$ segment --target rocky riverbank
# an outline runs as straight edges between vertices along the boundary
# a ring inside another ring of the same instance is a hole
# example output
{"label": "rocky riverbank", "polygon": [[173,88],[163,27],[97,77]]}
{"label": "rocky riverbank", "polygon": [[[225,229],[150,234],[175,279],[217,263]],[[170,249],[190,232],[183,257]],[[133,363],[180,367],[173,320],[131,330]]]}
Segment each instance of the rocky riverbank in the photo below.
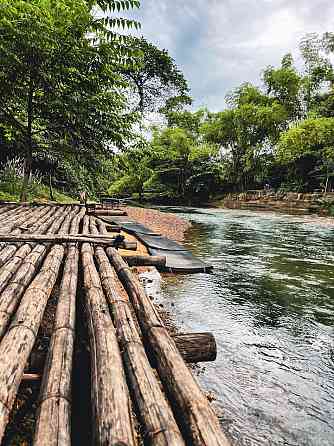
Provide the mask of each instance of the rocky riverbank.
{"label": "rocky riverbank", "polygon": [[229,193],[218,203],[224,207],[235,209],[243,208],[247,209],[274,210],[299,214],[304,214],[315,213],[321,215],[331,215],[334,211],[334,193],[332,192],[325,194],[321,193],[273,192],[271,191],[260,190],[258,191],[249,191],[242,193]]}

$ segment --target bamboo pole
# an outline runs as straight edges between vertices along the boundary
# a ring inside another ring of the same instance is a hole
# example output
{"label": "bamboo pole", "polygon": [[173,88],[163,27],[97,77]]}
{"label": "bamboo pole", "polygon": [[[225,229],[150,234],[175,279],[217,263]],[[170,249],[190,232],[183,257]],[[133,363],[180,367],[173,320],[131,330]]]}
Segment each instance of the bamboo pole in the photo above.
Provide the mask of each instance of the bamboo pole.
{"label": "bamboo pole", "polygon": [[[5,259],[8,259],[6,263],[0,268],[0,293],[4,290],[8,283],[11,278],[16,272],[22,263],[25,258],[30,254],[33,248],[30,244],[25,244],[19,247],[14,245],[9,245],[1,252],[0,257],[0,266]],[[45,231],[50,224],[48,220],[44,227]],[[43,230],[43,225],[37,226]],[[13,237],[18,236],[17,234]]]}
{"label": "bamboo pole", "polygon": [[[9,329],[3,338],[0,344],[0,441],[3,437],[8,420],[9,414],[13,404],[24,372],[24,368],[35,342],[47,302],[56,281],[63,258],[65,250],[62,245],[56,245],[51,248],[41,269],[24,294],[19,307]],[[65,219],[60,232],[66,231],[67,220]]]}
{"label": "bamboo pole", "polygon": [[[95,254],[99,269],[102,285],[111,308],[126,371],[136,408],[145,432],[145,444],[154,446],[185,445],[171,409],[161,390],[161,386],[149,362],[137,327],[139,323],[133,318],[127,297],[118,291],[120,284],[104,250],[100,247],[96,247]],[[91,219],[91,228],[93,233],[98,233],[93,219]]]}
{"label": "bamboo pole", "polygon": [[0,215],[1,215],[8,212],[14,208],[14,206],[12,205],[8,205],[0,204]]}
{"label": "bamboo pole", "polygon": [[178,350],[181,354],[184,360],[189,363],[197,363],[202,362],[215,361],[217,354],[217,347],[215,339],[212,333],[201,332],[203,333],[179,333],[172,336]]}
{"label": "bamboo pole", "polygon": [[95,209],[93,210],[89,210],[88,213],[89,215],[104,216],[125,216],[127,215],[126,211],[122,210],[118,210],[116,209],[112,210],[108,209]]}
{"label": "bamboo pole", "polygon": [[[5,246],[0,251],[0,268],[10,259],[14,256],[18,249],[17,245],[2,243],[0,243],[0,247]],[[36,216],[36,213],[26,220],[26,224],[31,225],[28,231],[33,231],[37,227],[38,229],[44,220],[46,215],[43,216],[44,211],[47,210],[42,208]],[[14,230],[13,229],[12,234],[17,235],[21,233],[21,229],[18,228]],[[47,216],[47,211],[46,214]]]}
{"label": "bamboo pole", "polygon": [[[184,361],[173,340],[161,320],[151,301],[145,293],[139,281],[132,273],[130,269],[115,249],[107,248],[107,254],[112,263],[130,298],[138,318],[143,334],[156,358],[157,370],[170,400],[188,437],[194,446],[226,446],[230,444],[220,427],[218,419],[206,397],[203,393]],[[103,222],[98,222],[102,233],[106,231]]]}
{"label": "bamboo pole", "polygon": [[[115,331],[103,292],[99,276],[94,263],[92,247],[87,243],[83,243],[81,250],[81,255],[84,279],[85,301],[88,324],[91,358],[91,392],[93,411],[93,441],[96,446],[108,445],[112,446],[121,445],[128,446],[136,444],[134,428],[131,413],[131,404],[129,396]],[[85,216],[83,233],[88,233],[89,218]]]}
{"label": "bamboo pole", "polygon": [[25,212],[27,212],[28,208],[22,206],[18,206],[14,208],[9,210],[6,212],[0,215],[0,222],[2,223],[6,221],[12,221],[14,216],[14,219],[19,217],[18,216],[22,213]]}
{"label": "bamboo pole", "polygon": [[8,235],[0,233],[0,241],[15,243],[24,242],[29,243],[27,242],[57,243],[75,243],[73,242],[82,243],[97,243],[103,245],[115,246],[120,247],[134,247],[136,250],[136,243],[123,241],[118,241],[117,237],[103,236],[86,236],[81,234],[69,235],[66,234],[62,235],[56,235],[28,234]]}
{"label": "bamboo pole", "polygon": [[166,264],[166,257],[164,256],[160,256],[140,255],[122,255],[123,260],[125,260],[129,266],[145,266],[164,267]]}
{"label": "bamboo pole", "polygon": [[14,229],[25,223],[26,223],[28,217],[32,216],[35,210],[34,209],[29,207],[30,208],[22,209],[22,212],[19,212],[19,216],[15,214],[8,219],[5,220],[5,224],[3,224],[1,228],[2,232],[7,233],[8,233]]}
{"label": "bamboo pole", "polygon": [[[34,441],[34,446],[71,446],[71,380],[73,356],[75,329],[76,297],[78,278],[78,272],[79,250],[77,244],[69,244],[58,300],[55,323],[45,366],[41,386]],[[81,208],[79,214],[72,220],[70,234],[76,234],[79,230],[80,223],[85,213],[85,209]]]}
{"label": "bamboo pole", "polygon": [[[40,244],[35,246],[23,262],[0,296],[0,338],[5,332],[9,321],[16,309],[25,290],[30,283],[44,259],[48,250],[48,246],[45,244]],[[67,230],[69,223],[69,219],[76,213],[76,209],[66,217],[67,212],[66,208],[60,208],[55,212],[53,222],[49,228],[50,222],[45,223],[43,229],[50,233],[58,231],[59,227],[62,225],[62,230]]]}
{"label": "bamboo pole", "polygon": [[8,207],[1,209],[0,210],[2,211],[0,214],[0,218],[1,222],[7,218],[11,218],[9,217],[14,213],[16,213],[22,209],[24,208],[20,206],[16,206],[14,207]]}

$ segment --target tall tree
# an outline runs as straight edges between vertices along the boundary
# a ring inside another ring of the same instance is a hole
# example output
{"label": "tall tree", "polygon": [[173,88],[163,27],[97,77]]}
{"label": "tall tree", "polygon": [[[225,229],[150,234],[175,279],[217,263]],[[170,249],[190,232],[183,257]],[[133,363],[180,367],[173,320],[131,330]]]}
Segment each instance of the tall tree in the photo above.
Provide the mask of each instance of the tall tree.
{"label": "tall tree", "polygon": [[117,71],[130,61],[118,50],[121,43],[116,40],[110,28],[111,20],[103,22],[92,15],[92,8],[98,4],[106,9],[121,6],[121,2],[116,1],[52,0],[0,0],[1,13],[0,20],[0,105],[0,125],[5,128],[7,137],[15,142],[25,159],[25,173],[21,198],[25,201],[27,187],[31,174],[33,157],[38,153],[61,153],[68,152],[85,154],[89,152],[106,150],[112,145],[122,145],[130,135],[134,117],[125,112],[125,99],[119,92],[119,87],[122,83]]}
{"label": "tall tree", "polygon": [[153,112],[157,111],[165,106],[167,101],[173,98],[182,101],[190,102],[190,98],[188,96],[189,90],[187,82],[171,57],[166,50],[161,50],[154,45],[143,38],[137,38],[133,37],[131,42],[133,47],[141,53],[141,62],[136,66],[130,67],[122,71],[124,77],[130,85],[132,93],[135,93],[135,108],[143,114],[146,112]]}

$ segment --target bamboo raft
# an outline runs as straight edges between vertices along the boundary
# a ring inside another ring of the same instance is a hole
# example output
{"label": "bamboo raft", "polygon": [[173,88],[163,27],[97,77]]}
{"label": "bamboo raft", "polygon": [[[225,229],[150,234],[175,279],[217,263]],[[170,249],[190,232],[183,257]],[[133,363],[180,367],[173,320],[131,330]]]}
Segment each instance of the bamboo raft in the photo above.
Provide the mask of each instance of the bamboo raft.
{"label": "bamboo raft", "polygon": [[[95,216],[87,214],[85,207],[76,205],[58,206],[35,206],[6,204],[0,206],[0,439],[5,439],[9,421],[16,423],[12,413],[18,397],[22,383],[37,381],[40,386],[33,441],[34,445],[68,446],[74,443],[73,435],[76,428],[73,423],[78,405],[73,387],[73,370],[78,369],[91,383],[81,392],[86,392],[91,415],[90,424],[83,420],[79,429],[89,433],[89,443],[95,445],[129,446],[141,444],[159,446],[190,445],[225,446],[229,443],[209,402],[186,363],[215,360],[217,347],[211,333],[170,334],[156,308],[146,293],[132,267],[144,265],[162,266],[166,260],[162,257],[147,256],[133,237],[119,236],[120,229],[107,225]],[[32,370],[32,360],[36,355],[50,304],[53,309],[49,341],[39,368]],[[87,337],[88,368],[78,362],[81,337]]]}

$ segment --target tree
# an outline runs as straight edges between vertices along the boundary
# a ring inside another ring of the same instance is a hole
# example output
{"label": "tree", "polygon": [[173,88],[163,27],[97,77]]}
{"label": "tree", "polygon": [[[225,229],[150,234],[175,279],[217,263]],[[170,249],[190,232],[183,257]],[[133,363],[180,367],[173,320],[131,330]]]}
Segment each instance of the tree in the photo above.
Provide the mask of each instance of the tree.
{"label": "tree", "polygon": [[98,4],[105,9],[119,9],[124,2],[113,1],[55,0],[0,0],[1,13],[0,20],[0,98],[0,125],[4,129],[8,140],[14,141],[25,159],[25,172],[21,200],[26,200],[26,189],[31,175],[33,158],[42,152],[46,158],[50,152],[52,159],[62,153],[74,153],[82,156],[95,151],[105,151],[113,145],[123,145],[131,135],[131,128],[135,117],[125,112],[126,103],[124,98],[119,92],[119,88],[122,83],[117,71],[128,64],[127,54],[119,51],[120,45],[110,27],[114,23],[109,19],[95,19],[91,9]]}
{"label": "tree", "polygon": [[273,145],[278,138],[281,130],[285,128],[287,119],[287,113],[284,107],[275,101],[270,105],[257,105],[253,103],[244,103],[242,100],[241,105],[234,108],[225,110],[222,112],[214,114],[210,114],[206,123],[204,123],[201,130],[206,141],[218,145],[229,168],[224,170],[228,175],[228,182],[232,184],[235,189],[240,190],[244,190],[255,183],[263,181],[266,175],[264,168],[267,157],[273,149]]}
{"label": "tree", "polygon": [[300,94],[302,83],[303,82],[302,78],[293,65],[292,55],[288,54],[283,57],[280,68],[276,69],[272,67],[268,67],[264,72],[263,77],[266,95],[283,106],[287,112],[289,120],[296,120],[303,116],[304,112]]}
{"label": "tree", "polygon": [[167,51],[168,50],[161,50],[151,43],[147,42],[144,38],[138,38],[132,37],[131,46],[141,53],[141,63],[137,66],[128,68],[122,71],[123,76],[130,85],[131,92],[135,94],[137,98],[136,100],[135,109],[140,111],[143,115],[146,112],[153,112],[157,111],[165,106],[168,100],[177,98],[179,102],[185,101],[189,103],[190,99],[188,96],[189,90],[186,80]]}
{"label": "tree", "polygon": [[197,193],[204,192],[208,195],[211,191],[210,184],[216,184],[219,173],[217,169],[219,154],[217,147],[212,144],[202,142],[191,134],[187,129],[178,127],[161,129],[155,128],[151,144],[152,156],[152,162],[157,180],[163,184],[175,194],[183,199],[190,195],[194,196]]}
{"label": "tree", "polygon": [[[281,135],[277,148],[276,156],[279,161],[286,164],[293,163],[299,160],[312,156],[320,162],[320,169],[323,173],[325,178],[325,191],[327,191],[329,178],[334,175],[334,118],[317,118],[313,119],[307,119],[298,124]],[[314,169],[316,163],[311,167]]]}
{"label": "tree", "polygon": [[115,169],[118,174],[118,176],[109,188],[108,193],[112,195],[126,192],[127,193],[138,193],[140,202],[142,202],[145,185],[151,178],[153,174],[153,171],[150,165],[152,156],[151,152],[147,147],[143,146],[144,147],[137,147],[118,155],[115,160]]}

